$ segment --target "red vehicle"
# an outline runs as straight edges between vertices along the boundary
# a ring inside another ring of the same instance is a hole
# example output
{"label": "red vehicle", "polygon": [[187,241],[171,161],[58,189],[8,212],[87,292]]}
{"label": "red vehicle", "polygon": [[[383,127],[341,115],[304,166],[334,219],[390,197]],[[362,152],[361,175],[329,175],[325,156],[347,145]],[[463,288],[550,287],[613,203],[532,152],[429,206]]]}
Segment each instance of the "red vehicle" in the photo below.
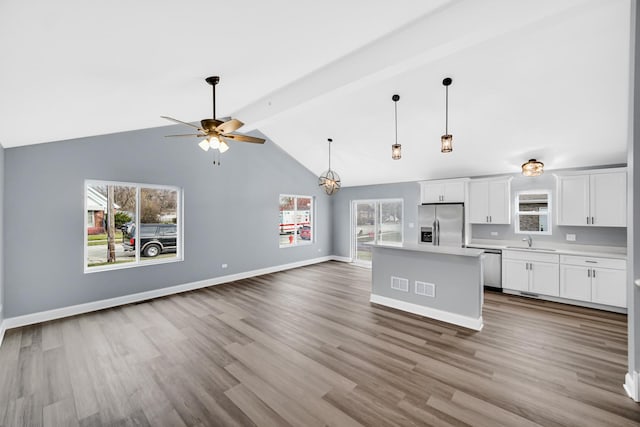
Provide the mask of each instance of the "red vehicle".
{"label": "red vehicle", "polygon": [[300,229],[300,233],[299,234],[301,239],[304,240],[311,240],[311,227],[307,225],[305,225]]}

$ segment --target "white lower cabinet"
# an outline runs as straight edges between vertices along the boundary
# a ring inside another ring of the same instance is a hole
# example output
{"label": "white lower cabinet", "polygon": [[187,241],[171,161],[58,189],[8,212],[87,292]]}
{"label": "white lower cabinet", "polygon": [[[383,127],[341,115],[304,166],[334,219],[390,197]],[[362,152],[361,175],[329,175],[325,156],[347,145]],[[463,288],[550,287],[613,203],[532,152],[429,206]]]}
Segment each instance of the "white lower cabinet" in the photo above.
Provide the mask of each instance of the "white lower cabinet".
{"label": "white lower cabinet", "polygon": [[503,258],[502,277],[503,281],[502,285],[504,289],[509,289],[551,296],[559,296],[559,255],[543,253],[536,253],[520,251],[510,251],[506,250],[502,252]]}
{"label": "white lower cabinet", "polygon": [[626,260],[563,255],[560,258],[560,297],[619,307],[626,307]]}

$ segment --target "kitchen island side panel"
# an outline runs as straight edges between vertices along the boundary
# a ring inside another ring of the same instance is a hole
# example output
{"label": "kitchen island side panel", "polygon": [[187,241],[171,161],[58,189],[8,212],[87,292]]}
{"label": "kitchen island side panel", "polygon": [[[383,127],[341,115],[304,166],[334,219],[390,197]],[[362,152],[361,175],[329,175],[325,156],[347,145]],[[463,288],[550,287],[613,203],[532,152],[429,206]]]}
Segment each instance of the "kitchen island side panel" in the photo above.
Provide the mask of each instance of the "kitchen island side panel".
{"label": "kitchen island side panel", "polygon": [[[483,293],[481,257],[462,256],[415,251],[390,248],[374,247],[372,263],[372,294],[430,308],[473,318],[481,318]],[[435,297],[430,297],[415,294],[415,281],[431,283],[435,284]],[[408,292],[392,289],[391,284],[392,276],[409,280]]]}

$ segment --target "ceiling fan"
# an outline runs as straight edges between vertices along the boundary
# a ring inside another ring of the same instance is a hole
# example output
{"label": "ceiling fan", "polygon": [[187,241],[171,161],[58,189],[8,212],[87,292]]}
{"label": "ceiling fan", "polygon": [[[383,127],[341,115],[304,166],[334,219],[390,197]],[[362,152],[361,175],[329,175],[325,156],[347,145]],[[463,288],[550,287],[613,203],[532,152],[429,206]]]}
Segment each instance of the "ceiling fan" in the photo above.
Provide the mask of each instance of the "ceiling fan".
{"label": "ceiling fan", "polygon": [[193,137],[204,138],[198,145],[205,151],[211,149],[218,150],[221,154],[228,150],[229,146],[226,140],[263,144],[265,140],[260,138],[232,133],[244,125],[240,120],[234,119],[223,121],[216,119],[216,105],[215,88],[219,81],[219,76],[206,77],[205,81],[212,86],[213,94],[213,118],[201,120],[199,126],[170,117],[164,115],[160,117],[177,123],[186,125],[197,129],[198,133],[173,135],[165,135],[168,137]]}

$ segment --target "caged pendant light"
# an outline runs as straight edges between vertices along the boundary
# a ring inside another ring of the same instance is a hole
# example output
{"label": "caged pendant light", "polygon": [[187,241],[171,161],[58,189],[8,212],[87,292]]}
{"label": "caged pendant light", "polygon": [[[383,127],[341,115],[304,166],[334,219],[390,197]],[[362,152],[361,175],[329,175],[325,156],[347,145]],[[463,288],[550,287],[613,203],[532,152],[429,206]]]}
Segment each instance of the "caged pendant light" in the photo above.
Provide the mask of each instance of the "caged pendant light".
{"label": "caged pendant light", "polygon": [[341,187],[341,183],[339,175],[335,171],[331,170],[330,162],[331,160],[331,145],[332,139],[328,137],[329,147],[329,166],[327,170],[321,174],[318,180],[318,185],[323,188],[326,194],[331,195],[335,194],[339,191]]}
{"label": "caged pendant light", "polygon": [[453,138],[451,134],[448,133],[448,88],[452,82],[451,78],[448,77],[443,80],[443,84],[446,90],[446,97],[445,120],[445,134],[441,138],[441,153],[449,153],[453,151],[452,142]]}
{"label": "caged pendant light", "polygon": [[394,100],[395,122],[395,142],[392,146],[392,158],[393,160],[397,160],[401,159],[401,144],[398,144],[397,131],[397,102],[400,98],[400,96],[396,94],[395,93],[392,97],[393,102]]}

